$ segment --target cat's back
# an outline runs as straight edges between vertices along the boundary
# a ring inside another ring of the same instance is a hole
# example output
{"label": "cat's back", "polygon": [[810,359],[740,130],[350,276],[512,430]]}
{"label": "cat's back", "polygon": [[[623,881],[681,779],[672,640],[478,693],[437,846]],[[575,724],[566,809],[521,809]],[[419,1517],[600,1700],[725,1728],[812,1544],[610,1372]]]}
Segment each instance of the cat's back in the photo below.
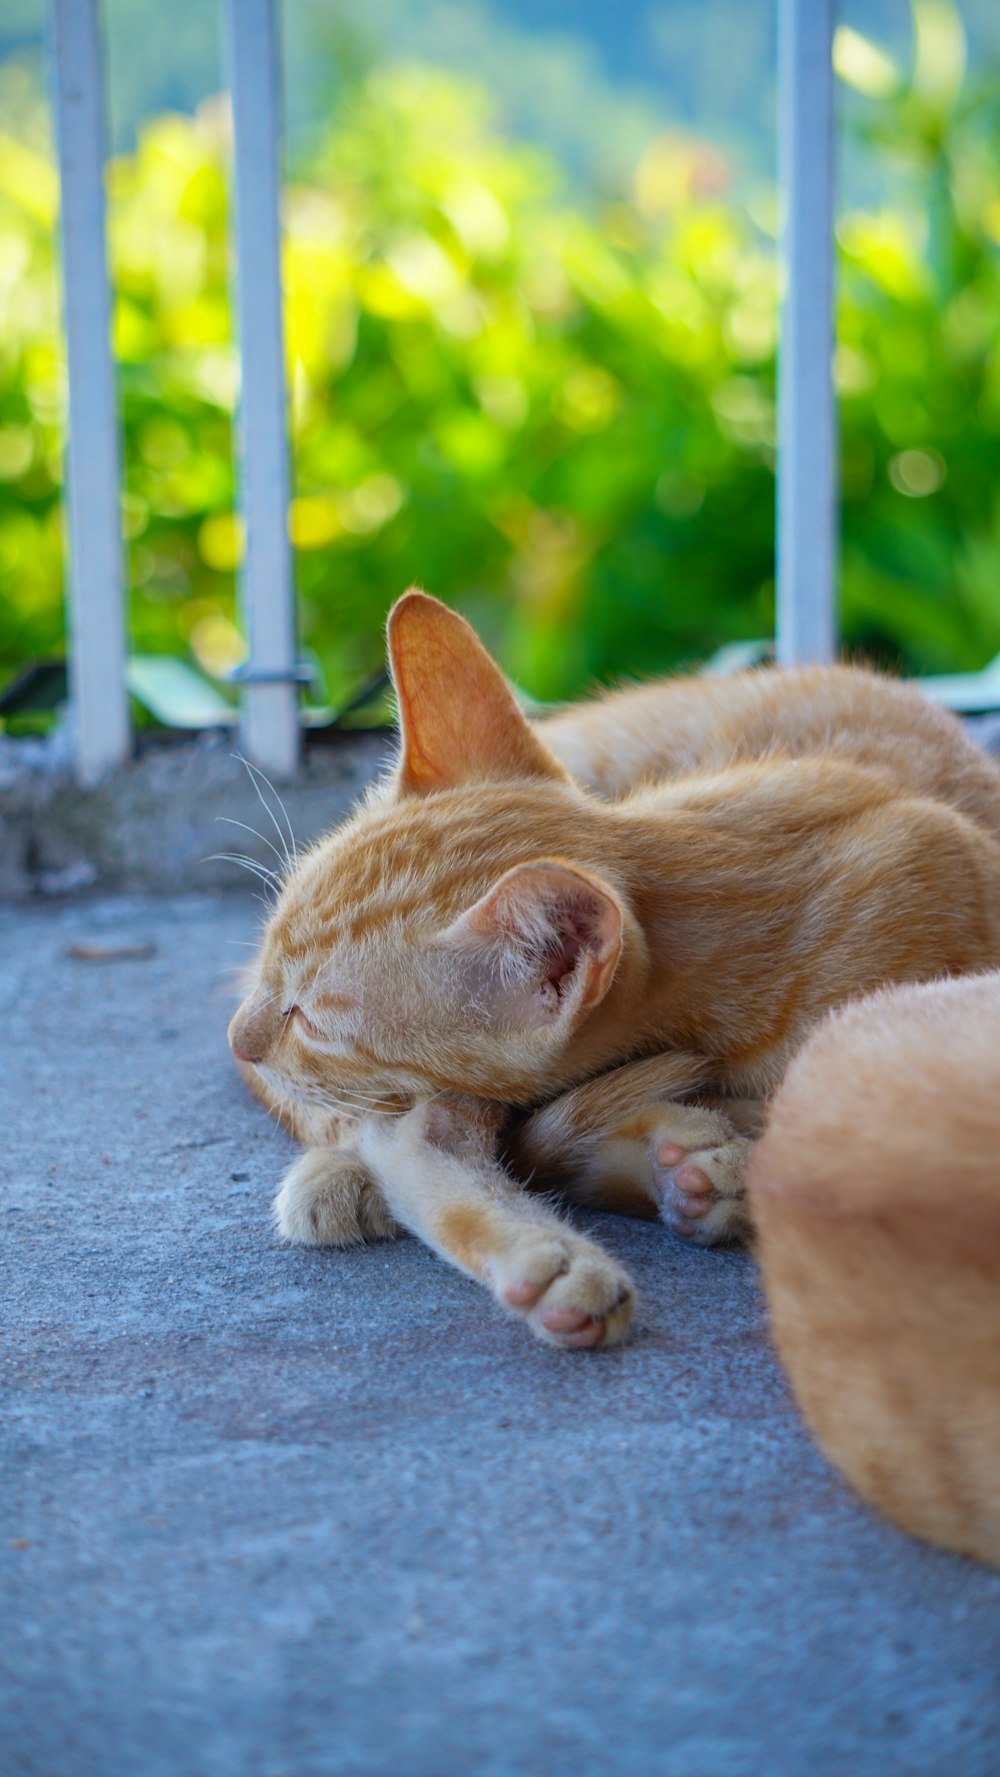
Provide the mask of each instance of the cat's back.
{"label": "cat's back", "polygon": [[577,780],[601,796],[616,800],[640,785],[769,757],[833,757],[880,773],[902,792],[944,800],[1000,835],[1000,768],[967,737],[957,719],[930,703],[917,688],[857,667],[836,666],[788,669],[766,668],[742,673],[667,680],[612,693],[574,707],[538,725],[546,743]]}

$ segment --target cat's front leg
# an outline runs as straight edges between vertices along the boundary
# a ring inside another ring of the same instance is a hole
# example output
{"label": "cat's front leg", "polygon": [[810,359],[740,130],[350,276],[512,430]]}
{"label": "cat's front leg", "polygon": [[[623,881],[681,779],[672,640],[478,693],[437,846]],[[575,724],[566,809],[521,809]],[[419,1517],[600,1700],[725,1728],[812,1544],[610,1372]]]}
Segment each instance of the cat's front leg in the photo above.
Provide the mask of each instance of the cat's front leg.
{"label": "cat's front leg", "polygon": [[274,1204],[274,1219],[281,1236],[296,1244],[350,1246],[371,1240],[393,1238],[401,1232],[358,1154],[346,1143],[307,1149],[285,1175]]}
{"label": "cat's front leg", "polygon": [[436,1099],[401,1116],[365,1119],[357,1129],[358,1150],[377,1181],[392,1215],[449,1262],[486,1286],[502,1309],[525,1321],[538,1338],[565,1349],[605,1347],[621,1341],[634,1313],[635,1291],[625,1271],[595,1244],[578,1234],[544,1204],[521,1191],[493,1160],[494,1135],[454,1105]]}

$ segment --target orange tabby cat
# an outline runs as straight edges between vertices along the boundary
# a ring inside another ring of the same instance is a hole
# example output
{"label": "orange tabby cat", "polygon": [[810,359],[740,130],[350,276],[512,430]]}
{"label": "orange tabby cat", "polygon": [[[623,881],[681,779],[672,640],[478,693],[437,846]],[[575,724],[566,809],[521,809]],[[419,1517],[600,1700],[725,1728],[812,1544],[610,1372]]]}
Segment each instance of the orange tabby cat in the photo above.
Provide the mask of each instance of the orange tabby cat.
{"label": "orange tabby cat", "polygon": [[257,1091],[308,1146],[284,1181],[275,1206],[280,1230],[293,1241],[342,1243],[408,1228],[473,1277],[544,1339],[565,1347],[611,1345],[626,1333],[635,1295],[623,1268],[516,1181],[534,1175],[575,1202],[662,1218],[680,1235],[704,1245],[744,1234],[743,1172],[761,1108],[806,1035],[830,1007],[880,986],[1000,966],[1000,771],[914,689],[849,668],[778,671],[658,684],[613,694],[532,726],[521,713],[504,678],[465,621],[422,593],[407,593],[389,618],[389,648],[403,741],[397,770],[358,813],[305,856],[283,888],[265,934],[254,988],[230,1025],[230,1043]]}
{"label": "orange tabby cat", "polygon": [[868,1499],[913,1533],[1000,1566],[1000,973],[892,989],[850,1005],[825,1021],[796,1057],[770,1111],[767,1131],[751,1158],[750,1191],[773,1333],[806,1419],[827,1452]]}

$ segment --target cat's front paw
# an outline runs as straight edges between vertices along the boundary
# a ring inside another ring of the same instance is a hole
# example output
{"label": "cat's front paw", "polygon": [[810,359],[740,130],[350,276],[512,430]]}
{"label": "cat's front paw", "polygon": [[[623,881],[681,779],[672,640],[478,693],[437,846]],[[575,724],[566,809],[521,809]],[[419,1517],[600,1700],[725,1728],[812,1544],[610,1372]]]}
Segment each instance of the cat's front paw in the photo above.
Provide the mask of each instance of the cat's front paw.
{"label": "cat's front paw", "polygon": [[286,1174],[274,1203],[274,1215],[279,1234],[295,1244],[347,1246],[371,1240],[395,1237],[400,1232],[381,1196],[358,1160],[332,1148],[307,1149]]}
{"label": "cat's front paw", "polygon": [[526,1228],[502,1255],[493,1256],[484,1266],[483,1275],[499,1304],[525,1320],[537,1337],[564,1349],[609,1347],[623,1340],[632,1318],[636,1300],[634,1288],[625,1270],[594,1244],[568,1230],[565,1235],[548,1227]]}
{"label": "cat's front paw", "polygon": [[699,1246],[739,1243],[747,1240],[752,1226],[745,1205],[745,1171],[752,1143],[740,1135],[702,1147],[689,1147],[673,1138],[677,1132],[660,1130],[654,1137],[653,1186],[659,1201],[661,1218],[673,1232]]}

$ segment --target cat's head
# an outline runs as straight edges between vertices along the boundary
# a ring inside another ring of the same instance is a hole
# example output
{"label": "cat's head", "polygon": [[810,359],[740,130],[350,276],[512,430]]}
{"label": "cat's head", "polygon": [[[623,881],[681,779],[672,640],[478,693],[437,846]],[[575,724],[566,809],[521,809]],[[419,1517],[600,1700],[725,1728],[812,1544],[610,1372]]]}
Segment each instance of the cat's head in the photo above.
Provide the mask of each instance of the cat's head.
{"label": "cat's head", "polygon": [[617,981],[643,967],[644,945],[621,884],[607,874],[601,841],[609,814],[576,787],[524,717],[505,678],[464,619],[422,593],[412,590],[395,607],[389,622],[389,657],[399,708],[402,749],[393,776],[348,822],[309,851],[285,883],[265,931],[255,986],[229,1026],[230,1046],[280,1096],[327,1109],[361,1110],[373,1103],[407,1103],[449,1087],[515,1104],[539,1101],[602,1062],[599,1011]]}

